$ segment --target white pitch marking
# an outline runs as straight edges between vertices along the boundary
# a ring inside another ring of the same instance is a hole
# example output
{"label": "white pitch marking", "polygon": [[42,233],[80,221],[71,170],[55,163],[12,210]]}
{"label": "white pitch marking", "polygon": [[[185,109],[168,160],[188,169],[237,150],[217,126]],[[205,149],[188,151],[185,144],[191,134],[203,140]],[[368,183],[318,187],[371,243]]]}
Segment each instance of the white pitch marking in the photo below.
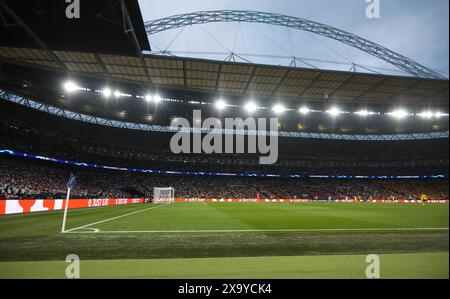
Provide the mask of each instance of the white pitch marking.
{"label": "white pitch marking", "polygon": [[[72,232],[79,229],[83,229],[88,227],[94,225],[117,219],[128,216],[134,214],[139,213],[144,211],[161,207],[166,205],[168,204],[164,204],[152,207],[132,212],[114,217],[110,218],[100,221],[92,223],[78,227],[67,230],[64,233]],[[95,228],[92,232],[89,231],[83,233],[98,233],[101,231],[100,230]],[[99,230],[97,231],[94,230]]]}
{"label": "white pitch marking", "polygon": [[99,230],[101,229],[95,228],[85,227],[87,228],[78,228],[81,230],[85,230],[85,232],[97,233],[101,231]]}
{"label": "white pitch marking", "polygon": [[324,228],[322,229],[263,229],[223,230],[157,230],[123,231],[105,231],[91,232],[87,231],[81,232],[72,232],[75,233],[221,233],[244,232],[303,232],[326,231],[392,231],[415,230],[449,230],[449,228],[342,228],[332,229]]}

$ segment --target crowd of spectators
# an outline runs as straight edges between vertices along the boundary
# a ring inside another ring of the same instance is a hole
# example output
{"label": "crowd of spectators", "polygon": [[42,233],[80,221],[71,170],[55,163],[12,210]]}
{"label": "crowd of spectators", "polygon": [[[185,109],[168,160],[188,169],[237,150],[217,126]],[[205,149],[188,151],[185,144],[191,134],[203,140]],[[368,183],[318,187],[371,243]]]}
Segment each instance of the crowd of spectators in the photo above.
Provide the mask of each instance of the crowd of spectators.
{"label": "crowd of spectators", "polygon": [[[69,175],[73,170],[46,164],[38,163],[28,163],[14,159],[10,159],[2,157],[0,160],[0,197],[7,198],[64,198],[67,189],[66,184]],[[122,185],[120,174],[116,175],[110,175],[106,173],[83,171],[77,180],[77,185],[75,189],[72,193],[72,198],[85,198],[128,197],[132,195],[118,187]]]}
{"label": "crowd of spectators", "polygon": [[419,199],[424,193],[430,199],[448,199],[448,179],[430,179],[426,180],[414,179],[385,180],[345,179],[301,179],[242,177],[170,175],[147,174],[64,166],[58,165],[52,162],[27,160],[10,157],[0,157],[0,198],[63,198],[66,191],[66,182],[71,171],[77,175],[77,185],[72,194],[73,198],[109,198],[152,197],[154,187],[174,187],[176,197],[199,198],[278,198],[335,200],[336,199]]}

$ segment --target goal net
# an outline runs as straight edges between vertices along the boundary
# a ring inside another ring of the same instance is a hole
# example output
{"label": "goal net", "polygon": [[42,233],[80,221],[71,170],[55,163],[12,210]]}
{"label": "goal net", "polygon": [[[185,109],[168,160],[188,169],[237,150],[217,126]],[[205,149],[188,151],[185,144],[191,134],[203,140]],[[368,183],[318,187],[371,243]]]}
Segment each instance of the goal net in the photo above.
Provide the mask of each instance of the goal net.
{"label": "goal net", "polygon": [[174,203],[174,188],[170,187],[154,187],[153,196],[153,203]]}

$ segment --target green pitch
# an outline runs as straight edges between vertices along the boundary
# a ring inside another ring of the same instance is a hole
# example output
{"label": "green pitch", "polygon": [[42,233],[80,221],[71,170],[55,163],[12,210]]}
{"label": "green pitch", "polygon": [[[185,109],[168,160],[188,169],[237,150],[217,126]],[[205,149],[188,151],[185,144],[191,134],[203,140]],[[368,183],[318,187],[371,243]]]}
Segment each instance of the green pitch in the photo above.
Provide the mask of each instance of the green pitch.
{"label": "green pitch", "polygon": [[339,203],[264,204],[258,203],[178,203],[167,205],[143,204],[68,211],[68,232],[61,234],[62,211],[58,211],[21,215],[1,216],[0,221],[0,277],[64,277],[65,257],[69,254],[77,254],[81,260],[81,276],[99,278],[115,277],[184,278],[218,277],[227,278],[364,278],[366,264],[364,259],[367,254],[379,254],[381,259],[381,276],[387,278],[448,278],[448,235],[449,217],[447,205]]}

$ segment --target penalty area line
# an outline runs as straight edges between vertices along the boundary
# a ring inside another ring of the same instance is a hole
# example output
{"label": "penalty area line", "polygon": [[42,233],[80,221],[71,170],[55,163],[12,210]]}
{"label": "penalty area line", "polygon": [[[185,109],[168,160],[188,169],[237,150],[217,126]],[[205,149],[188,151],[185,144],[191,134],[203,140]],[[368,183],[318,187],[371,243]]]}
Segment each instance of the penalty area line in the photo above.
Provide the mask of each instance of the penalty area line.
{"label": "penalty area line", "polygon": [[[154,209],[162,207],[166,205],[168,203],[160,205],[151,207],[136,211],[128,213],[114,217],[99,221],[74,228],[66,230],[61,233],[72,233],[76,231],[76,230],[85,229],[91,226],[109,221],[115,220],[121,218],[131,215],[146,211],[152,209]],[[89,231],[84,231],[81,233],[98,233],[102,232],[98,229],[93,229]]]}
{"label": "penalty area line", "polygon": [[219,233],[260,232],[316,232],[351,231],[396,231],[419,230],[449,230],[449,228],[339,228],[335,229],[331,228],[325,228],[321,229],[320,228],[316,229],[246,229],[238,230],[240,229],[232,230],[136,230],[114,231],[72,231],[66,231],[66,233],[101,233],[106,234],[135,233]]}

